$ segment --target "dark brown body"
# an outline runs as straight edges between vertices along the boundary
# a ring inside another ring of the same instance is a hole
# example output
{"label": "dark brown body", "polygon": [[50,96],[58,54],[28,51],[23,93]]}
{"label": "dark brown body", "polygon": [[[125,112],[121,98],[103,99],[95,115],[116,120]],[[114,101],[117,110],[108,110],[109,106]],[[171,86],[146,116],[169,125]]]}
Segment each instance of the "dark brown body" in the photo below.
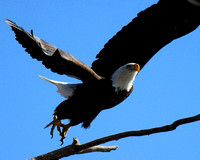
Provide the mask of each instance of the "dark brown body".
{"label": "dark brown body", "polygon": [[97,80],[89,83],[88,85],[82,84],[77,88],[72,97],[67,100],[63,101],[55,110],[54,116],[56,114],[59,120],[66,119],[70,119],[70,126],[73,126],[83,122],[83,127],[86,128],[90,126],[90,124],[94,119],[102,110],[111,108],[122,102],[124,100],[130,95],[133,89],[133,86],[129,92],[125,90],[116,92],[114,87],[112,87],[112,83],[111,80],[101,79],[102,80]]}

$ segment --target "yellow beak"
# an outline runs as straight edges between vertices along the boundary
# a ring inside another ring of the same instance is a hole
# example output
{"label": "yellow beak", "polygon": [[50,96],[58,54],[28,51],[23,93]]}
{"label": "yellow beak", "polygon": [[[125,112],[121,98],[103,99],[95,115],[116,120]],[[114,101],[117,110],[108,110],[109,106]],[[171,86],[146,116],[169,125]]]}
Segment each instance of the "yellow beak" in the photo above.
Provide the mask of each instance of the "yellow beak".
{"label": "yellow beak", "polygon": [[140,71],[140,67],[139,64],[135,64],[134,66],[134,70],[139,71]]}

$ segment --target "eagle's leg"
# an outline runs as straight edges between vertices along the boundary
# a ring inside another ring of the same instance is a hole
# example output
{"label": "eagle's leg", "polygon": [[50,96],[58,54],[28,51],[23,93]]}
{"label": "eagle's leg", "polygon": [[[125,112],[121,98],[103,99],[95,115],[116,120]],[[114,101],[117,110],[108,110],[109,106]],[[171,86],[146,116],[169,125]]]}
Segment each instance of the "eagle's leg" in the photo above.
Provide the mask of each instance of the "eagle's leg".
{"label": "eagle's leg", "polygon": [[45,127],[46,128],[52,125],[52,127],[50,133],[52,137],[50,138],[53,138],[53,132],[56,126],[57,126],[57,130],[59,131],[60,135],[62,134],[61,131],[60,127],[64,127],[65,125],[59,120],[58,120],[57,116],[54,116],[54,120]]}
{"label": "eagle's leg", "polygon": [[62,125],[63,129],[61,135],[62,138],[60,139],[61,143],[62,141],[61,146],[64,142],[65,137],[66,138],[67,133],[69,130],[71,126],[69,125],[71,124],[63,125],[65,124]]}

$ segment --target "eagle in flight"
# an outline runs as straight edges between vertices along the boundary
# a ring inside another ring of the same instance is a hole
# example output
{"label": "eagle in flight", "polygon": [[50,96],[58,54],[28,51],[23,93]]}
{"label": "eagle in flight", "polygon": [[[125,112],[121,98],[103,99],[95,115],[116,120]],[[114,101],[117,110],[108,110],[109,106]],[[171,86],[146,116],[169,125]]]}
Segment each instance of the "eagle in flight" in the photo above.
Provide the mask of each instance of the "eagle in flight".
{"label": "eagle in flight", "polygon": [[[88,66],[74,57],[70,54],[33,35],[33,30],[29,33],[10,20],[6,19],[6,23],[10,25],[12,29],[15,33],[16,39],[33,58],[43,62],[41,63],[47,68],[56,73],[73,77],[81,80],[83,83],[68,83],[51,80],[41,76],[45,80],[56,85],[60,94],[66,99],[55,108],[53,121],[46,126],[47,127],[52,126],[50,134],[51,134],[53,138],[53,133],[55,126],[60,133],[62,145],[70,127],[77,125],[81,123],[84,128],[88,128],[97,115],[103,110],[111,108],[119,104],[129,96],[133,90],[134,86],[134,81],[139,72],[144,66],[159,50],[172,41],[193,31],[199,26],[200,21],[199,16],[200,9],[198,5],[191,0],[160,0],[158,3],[153,5],[140,13],[127,25],[105,44],[104,48],[97,54],[96,59],[92,64],[92,68]],[[68,124],[64,124],[60,121],[63,119],[68,119],[70,120]]]}

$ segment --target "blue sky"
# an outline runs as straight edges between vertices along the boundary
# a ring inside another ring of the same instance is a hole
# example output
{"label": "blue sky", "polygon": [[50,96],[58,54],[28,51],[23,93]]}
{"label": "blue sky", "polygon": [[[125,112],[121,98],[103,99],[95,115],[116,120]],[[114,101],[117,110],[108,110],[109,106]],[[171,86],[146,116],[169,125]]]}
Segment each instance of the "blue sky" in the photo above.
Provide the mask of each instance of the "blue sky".
{"label": "blue sky", "polygon": [[[26,159],[60,148],[60,144],[57,132],[52,140],[49,135],[50,129],[43,129],[52,119],[53,110],[60,102],[64,100],[56,91],[56,87],[39,78],[38,74],[52,79],[69,82],[78,82],[77,80],[64,76],[57,75],[44,67],[42,63],[32,59],[14,39],[14,35],[3,18],[9,18],[27,30],[33,29],[35,35],[68,52],[77,58],[90,66],[95,59],[96,54],[102,49],[104,44],[118,31],[135,17],[138,12],[157,2],[157,0],[128,0],[124,1],[120,0],[68,0],[50,1],[2,0],[0,8],[1,12],[0,23],[1,60],[0,69],[0,95],[1,99],[0,114],[0,123],[1,127],[0,138],[1,142],[0,153],[0,159],[12,160],[15,159]],[[200,39],[200,27],[193,32],[179,39],[174,41],[158,52],[144,68],[138,76],[135,82],[135,88],[133,94],[125,101],[116,107],[101,113],[94,121],[89,129],[82,129],[80,125],[73,127],[69,132],[63,146],[71,144],[73,137],[78,137],[81,143],[89,142],[94,139],[124,131],[150,128],[169,124],[178,119],[195,115],[200,113],[200,107],[199,94],[200,86],[199,82],[200,76],[199,70],[200,52],[199,37]],[[179,127],[177,130],[170,132],[141,137],[133,137],[111,142],[103,145],[118,145],[119,149],[110,153],[95,153],[71,156],[71,160],[115,159],[119,160],[123,159],[150,160],[160,159],[164,160],[175,159],[180,159],[184,160],[193,159],[200,159],[199,149],[200,139],[200,123],[196,122]]]}

